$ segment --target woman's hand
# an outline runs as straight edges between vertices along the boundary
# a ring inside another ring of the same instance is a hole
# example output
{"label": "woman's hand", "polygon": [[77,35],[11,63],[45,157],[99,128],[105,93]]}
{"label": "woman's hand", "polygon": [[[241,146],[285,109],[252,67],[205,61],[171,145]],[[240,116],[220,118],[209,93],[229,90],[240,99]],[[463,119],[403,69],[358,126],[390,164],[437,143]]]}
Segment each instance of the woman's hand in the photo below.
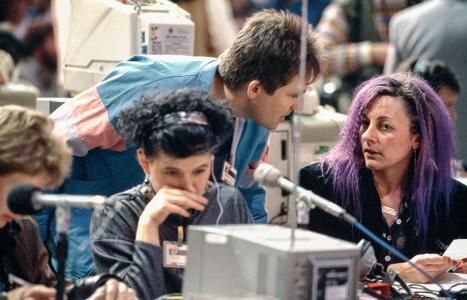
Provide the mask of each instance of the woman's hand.
{"label": "woman's hand", "polygon": [[[443,273],[447,272],[452,266],[452,261],[449,257],[440,256],[436,254],[420,254],[413,257],[410,261],[418,266],[424,270],[430,275],[435,278]],[[401,263],[393,264],[388,267],[398,272],[402,279],[407,282],[422,283],[427,283],[432,281],[416,269],[406,262],[407,263]]]}
{"label": "woman's hand", "polygon": [[29,286],[25,286],[17,288],[8,292],[7,297],[8,300],[30,300],[34,299],[39,300],[51,300],[55,299],[56,294],[56,290],[52,288],[49,288],[43,285],[33,285]]}
{"label": "woman's hand", "polygon": [[454,272],[459,273],[466,273],[467,275],[467,257],[462,259],[453,261],[453,265],[455,266]]}
{"label": "woman's hand", "polygon": [[170,214],[177,214],[187,218],[190,217],[189,209],[203,211],[208,202],[206,198],[193,192],[167,187],[162,187],[157,193],[151,201],[146,206],[139,219],[136,237],[136,240],[138,240],[158,245],[160,245],[158,230],[158,226],[165,221]]}
{"label": "woman's hand", "polygon": [[129,288],[126,284],[115,279],[109,279],[105,284],[97,289],[88,299],[89,300],[130,300],[136,300],[137,298],[136,293],[133,289]]}

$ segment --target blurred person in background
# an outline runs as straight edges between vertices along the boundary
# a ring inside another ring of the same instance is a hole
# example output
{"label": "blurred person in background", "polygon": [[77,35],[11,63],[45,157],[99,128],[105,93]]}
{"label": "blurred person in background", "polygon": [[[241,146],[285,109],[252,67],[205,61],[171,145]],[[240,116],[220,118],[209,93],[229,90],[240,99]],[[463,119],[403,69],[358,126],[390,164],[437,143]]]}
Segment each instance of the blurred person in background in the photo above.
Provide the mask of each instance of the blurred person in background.
{"label": "blurred person in background", "polygon": [[[231,6],[239,27],[243,25],[245,19],[257,11],[264,9],[272,9],[288,11],[301,17],[302,0],[230,0]],[[308,2],[308,22],[314,27],[317,25],[325,8],[330,2],[330,0],[315,0]]]}
{"label": "blurred person in background", "polygon": [[426,80],[439,96],[446,106],[450,115],[451,120],[454,124],[457,119],[457,114],[455,108],[461,88],[456,75],[448,65],[441,61],[437,60],[431,61],[419,58],[410,58],[399,65],[396,71],[399,72],[410,72]]}
{"label": "blurred person in background", "polygon": [[41,21],[39,22],[51,21],[50,6],[50,0],[0,0],[0,30],[6,30],[14,34],[16,38],[23,40],[31,25],[35,22]]}
{"label": "blurred person in background", "polygon": [[27,34],[24,41],[25,57],[19,66],[20,78],[29,82],[38,88],[40,92],[40,97],[64,97],[66,94],[62,86],[57,83],[57,55],[55,46],[54,33],[52,23],[48,22],[43,23],[41,22],[32,25]]}
{"label": "blurred person in background", "polygon": [[[322,14],[324,10],[332,0],[313,0],[308,2],[308,21],[313,27],[317,26],[321,18]],[[301,16],[302,10],[302,0],[276,0],[278,3],[278,9],[287,10],[297,15]]]}
{"label": "blurred person in background", "polygon": [[352,90],[362,82],[374,76],[382,73],[388,48],[388,28],[391,17],[399,11],[421,1],[422,0],[333,0],[325,9],[316,30],[320,42],[324,49],[324,80],[335,80],[337,88],[335,98],[339,98],[334,104],[339,111],[345,112],[350,104]]}
{"label": "blurred person in background", "polygon": [[222,53],[230,44],[238,31],[229,2],[226,0],[170,0],[186,10],[191,15],[191,19],[195,25],[195,35],[194,56],[208,56],[215,57]]}
{"label": "blurred person in background", "polygon": [[[448,110],[453,126],[457,119],[456,105],[461,89],[458,79],[450,67],[446,64],[438,60],[432,61],[421,59],[411,58],[401,63],[398,68],[398,71],[409,71],[427,81],[430,85],[437,93],[446,106]],[[459,159],[453,159],[453,175],[462,177],[466,175],[467,165],[466,163]]]}
{"label": "blurred person in background", "polygon": [[29,0],[0,0],[0,29],[11,32],[16,37],[21,40],[24,36],[26,28],[24,26],[23,21],[27,14],[29,6]]}

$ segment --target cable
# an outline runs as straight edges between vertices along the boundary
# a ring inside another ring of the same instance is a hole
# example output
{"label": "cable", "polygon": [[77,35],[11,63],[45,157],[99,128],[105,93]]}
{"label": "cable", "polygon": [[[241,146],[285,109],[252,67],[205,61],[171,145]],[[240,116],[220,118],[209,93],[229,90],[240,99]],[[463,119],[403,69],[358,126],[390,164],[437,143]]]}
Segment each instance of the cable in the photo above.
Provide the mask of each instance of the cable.
{"label": "cable", "polygon": [[417,288],[421,290],[421,291],[414,290],[412,293],[417,295],[424,294],[430,294],[439,297],[439,291],[430,289],[427,287],[421,284],[413,283],[415,284],[408,284],[412,291],[412,289]]}
{"label": "cable", "polygon": [[216,191],[216,198],[220,211],[218,216],[216,220],[216,225],[219,225],[220,221],[221,218],[224,212],[224,209],[220,199],[220,192],[219,185],[217,181],[216,177],[214,173],[214,164],[212,161],[211,166],[211,171],[214,183],[215,183]]}
{"label": "cable", "polygon": [[449,287],[448,291],[452,291],[453,288],[458,286],[465,285],[467,286],[467,282],[458,282],[460,283],[453,284],[453,285]]}
{"label": "cable", "polygon": [[356,227],[363,233],[379,245],[393,254],[403,261],[407,262],[407,263],[418,271],[430,280],[433,284],[437,285],[440,289],[440,295],[449,298],[447,299],[452,299],[452,295],[448,290],[444,289],[437,279],[432,276],[427,272],[414,263],[410,261],[408,257],[394,247],[388,244],[388,243],[381,239],[362,224],[356,220],[353,216],[346,212],[343,212],[339,217],[351,225]]}
{"label": "cable", "polygon": [[382,295],[370,288],[366,287],[364,287],[361,291],[377,299],[385,300],[389,300],[392,299],[392,298]]}
{"label": "cable", "polygon": [[[281,204],[280,211],[273,217],[269,220],[268,224],[275,224],[274,221],[278,218],[284,216],[286,216],[288,213],[287,207],[285,203],[283,202],[281,202]],[[286,223],[282,223],[283,225],[284,224]],[[281,223],[277,223],[280,224],[281,224]]]}

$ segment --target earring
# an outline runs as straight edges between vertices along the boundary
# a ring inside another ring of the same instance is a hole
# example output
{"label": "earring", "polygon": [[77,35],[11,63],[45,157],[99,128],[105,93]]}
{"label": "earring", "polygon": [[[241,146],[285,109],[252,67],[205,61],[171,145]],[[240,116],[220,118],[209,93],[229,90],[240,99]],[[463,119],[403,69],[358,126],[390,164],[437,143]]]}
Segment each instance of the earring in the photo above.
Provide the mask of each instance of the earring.
{"label": "earring", "polygon": [[143,196],[146,201],[150,201],[155,195],[155,193],[152,186],[150,182],[150,177],[147,173],[143,182],[143,185],[140,191],[143,195]]}
{"label": "earring", "polygon": [[416,168],[417,164],[417,150],[415,149],[413,149],[414,157],[414,170]]}

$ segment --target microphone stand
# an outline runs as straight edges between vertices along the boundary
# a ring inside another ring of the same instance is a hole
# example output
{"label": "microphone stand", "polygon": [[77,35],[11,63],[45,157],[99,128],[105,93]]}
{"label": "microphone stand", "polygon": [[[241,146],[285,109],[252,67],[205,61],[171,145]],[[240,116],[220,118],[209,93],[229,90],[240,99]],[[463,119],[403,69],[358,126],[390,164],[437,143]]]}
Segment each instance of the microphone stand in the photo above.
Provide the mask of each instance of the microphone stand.
{"label": "microphone stand", "polygon": [[69,227],[70,221],[70,206],[66,205],[58,205],[56,208],[56,230],[58,234],[57,246],[56,251],[58,266],[57,274],[56,297],[57,300],[63,300],[65,292],[65,270],[68,247],[68,242],[67,235]]}

